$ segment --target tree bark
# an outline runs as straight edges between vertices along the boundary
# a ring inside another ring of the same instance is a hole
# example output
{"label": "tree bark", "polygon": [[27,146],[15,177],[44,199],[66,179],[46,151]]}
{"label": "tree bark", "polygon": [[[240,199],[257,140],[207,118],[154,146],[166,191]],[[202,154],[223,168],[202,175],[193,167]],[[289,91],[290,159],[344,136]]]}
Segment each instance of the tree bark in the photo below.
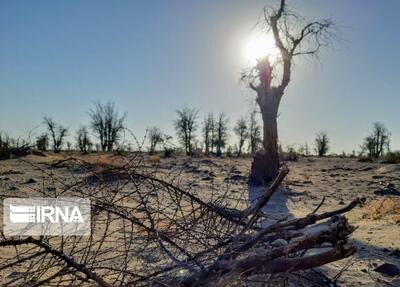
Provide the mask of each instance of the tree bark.
{"label": "tree bark", "polygon": [[278,173],[279,167],[278,139],[277,122],[278,110],[283,91],[281,88],[271,87],[271,79],[272,67],[267,59],[258,63],[260,85],[257,87],[252,87],[257,93],[257,101],[262,115],[263,125],[263,150],[257,152],[253,160],[250,181],[252,185],[263,185],[267,184],[275,178]]}
{"label": "tree bark", "polygon": [[263,185],[269,183],[277,175],[279,168],[279,157],[277,139],[278,141],[277,124],[277,108],[272,109],[272,111],[268,108],[266,112],[262,110],[263,126],[263,150],[257,151],[252,164],[251,183],[255,185]]}
{"label": "tree bark", "polygon": [[267,103],[261,108],[262,112],[263,122],[263,147],[268,157],[269,165],[271,170],[268,175],[268,181],[272,180],[277,175],[279,168],[278,140],[277,121],[277,116],[279,103],[275,94],[271,93],[272,94],[267,96]]}

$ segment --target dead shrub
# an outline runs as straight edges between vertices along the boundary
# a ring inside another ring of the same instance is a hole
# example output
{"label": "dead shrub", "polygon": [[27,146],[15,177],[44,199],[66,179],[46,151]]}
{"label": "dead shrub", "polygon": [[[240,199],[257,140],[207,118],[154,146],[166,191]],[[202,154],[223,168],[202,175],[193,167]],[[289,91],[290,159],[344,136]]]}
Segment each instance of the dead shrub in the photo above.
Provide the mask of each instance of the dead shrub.
{"label": "dead shrub", "polygon": [[147,159],[148,162],[153,165],[160,163],[161,159],[160,160],[160,156],[156,155],[149,155]]}
{"label": "dead shrub", "polygon": [[384,157],[383,158],[382,162],[384,163],[391,164],[395,164],[400,163],[400,151],[396,151],[394,152],[390,152],[386,153]]}
{"label": "dead shrub", "polygon": [[293,146],[289,146],[287,149],[287,151],[285,152],[282,151],[280,155],[281,160],[286,161],[298,161],[298,157],[299,157],[298,153],[296,151]]}
{"label": "dead shrub", "polygon": [[358,162],[364,162],[369,163],[374,162],[374,161],[371,157],[363,156],[364,157],[360,157],[358,160]]}
{"label": "dead shrub", "polygon": [[396,223],[400,223],[400,199],[398,198],[389,197],[381,200],[373,200],[365,206],[365,212],[362,218],[366,218],[374,220],[380,220],[384,219],[392,221]]}
{"label": "dead shrub", "polygon": [[28,142],[24,140],[17,139],[13,139],[6,135],[3,135],[0,131],[0,159],[10,159],[16,157],[21,157],[25,156],[29,154],[31,150],[31,148]]}
{"label": "dead shrub", "polygon": [[175,149],[173,148],[165,148],[163,152],[163,156],[164,158],[168,158],[173,157],[175,153]]}
{"label": "dead shrub", "polygon": [[104,173],[115,168],[119,168],[123,166],[123,161],[122,163],[121,157],[113,155],[114,154],[95,154],[97,155],[90,156],[85,158],[84,160],[92,166],[94,172],[100,174]]}

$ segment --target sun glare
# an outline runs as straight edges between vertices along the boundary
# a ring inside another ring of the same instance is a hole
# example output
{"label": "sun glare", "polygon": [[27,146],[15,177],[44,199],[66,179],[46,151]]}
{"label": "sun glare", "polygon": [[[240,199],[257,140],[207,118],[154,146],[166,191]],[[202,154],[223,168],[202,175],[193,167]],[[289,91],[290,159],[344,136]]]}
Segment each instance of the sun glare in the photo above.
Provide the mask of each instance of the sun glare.
{"label": "sun glare", "polygon": [[258,60],[268,56],[271,62],[275,62],[278,57],[278,52],[274,40],[271,36],[259,33],[257,34],[253,34],[247,41],[245,48],[245,56],[247,61],[254,63]]}

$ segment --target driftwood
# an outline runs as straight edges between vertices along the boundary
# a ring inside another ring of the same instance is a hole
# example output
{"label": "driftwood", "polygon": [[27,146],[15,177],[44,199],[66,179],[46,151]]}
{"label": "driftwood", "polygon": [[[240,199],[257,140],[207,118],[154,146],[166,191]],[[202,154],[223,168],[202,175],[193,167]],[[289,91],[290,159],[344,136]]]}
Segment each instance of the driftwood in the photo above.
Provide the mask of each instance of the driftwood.
{"label": "driftwood", "polygon": [[[274,182],[265,191],[258,201],[249,207],[229,204],[225,201],[230,190],[212,189],[198,193],[183,187],[175,173],[156,172],[143,164],[145,158],[139,153],[130,158],[126,157],[126,163],[100,172],[92,164],[71,158],[62,165],[73,164],[75,170],[80,170],[82,176],[69,183],[57,178],[53,173],[43,168],[43,174],[48,176],[52,183],[58,183],[53,196],[72,194],[92,199],[93,208],[92,227],[93,235],[89,237],[12,237],[0,236],[0,248],[17,255],[0,261],[0,270],[11,272],[17,267],[20,272],[2,282],[3,286],[45,286],[54,285],[69,286],[73,285],[124,286],[232,286],[255,276],[263,276],[265,283],[274,278],[318,266],[347,257],[357,251],[347,240],[354,229],[342,215],[363,202],[358,198],[342,209],[318,214],[319,207],[310,214],[302,218],[281,220],[267,226],[260,225],[265,215],[261,210],[281,184],[289,171],[287,167],[283,167]],[[48,189],[43,189],[43,195],[50,196]]]}

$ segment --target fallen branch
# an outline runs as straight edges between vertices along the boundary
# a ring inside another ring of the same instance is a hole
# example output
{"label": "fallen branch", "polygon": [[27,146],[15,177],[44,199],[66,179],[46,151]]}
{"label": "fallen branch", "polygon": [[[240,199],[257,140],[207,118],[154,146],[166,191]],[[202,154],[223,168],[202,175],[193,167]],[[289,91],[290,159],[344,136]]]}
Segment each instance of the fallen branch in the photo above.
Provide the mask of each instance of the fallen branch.
{"label": "fallen branch", "polygon": [[[280,247],[274,248],[271,244],[272,250],[265,250],[263,246],[256,250],[257,255],[251,255],[244,259],[236,260],[219,260],[215,263],[207,268],[185,279],[180,286],[208,286],[215,281],[227,283],[227,281],[235,279],[240,276],[248,276],[257,273],[292,272],[298,270],[300,265],[305,266],[301,269],[307,269],[307,266],[315,267],[350,256],[357,250],[354,246],[347,245],[347,238],[354,230],[343,217],[338,217],[321,224],[310,227],[301,231],[301,235],[292,239],[292,241]],[[277,258],[284,257],[302,251],[318,247],[325,243],[330,243],[335,253],[329,253],[331,257],[326,257],[316,254],[312,256],[300,257],[292,261],[292,265],[279,265],[280,262],[287,262],[287,258],[278,260]],[[237,253],[243,254],[243,251],[248,250],[249,246],[247,244],[246,248],[240,248]],[[304,265],[301,264],[304,259]],[[270,262],[274,262],[273,266]]]}
{"label": "fallen branch", "polygon": [[[88,180],[97,170],[83,165],[79,170],[88,172],[89,176],[77,177],[75,183],[66,182],[45,171],[43,173],[60,186],[55,194],[89,197],[92,201],[92,235],[88,237],[42,238],[0,238],[0,247],[12,246],[18,256],[3,261],[0,269],[25,268],[24,276],[10,277],[4,285],[36,286],[41,284],[48,285],[62,281],[69,285],[95,284],[99,286],[228,286],[254,275],[264,274],[266,282],[271,274],[276,278],[282,272],[286,276],[297,271],[315,267],[350,256],[357,250],[346,242],[354,229],[341,214],[349,211],[363,203],[363,199],[356,199],[344,208],[317,214],[324,201],[311,213],[303,218],[283,219],[267,226],[258,223],[257,219],[262,219],[262,210],[283,181],[289,170],[284,166],[274,181],[253,205],[243,210],[224,204],[225,194],[219,189],[209,191],[210,195],[205,197],[181,187],[175,182],[166,180],[155,173],[153,168],[144,167],[139,163],[129,159],[126,166],[106,170],[105,174],[94,174],[99,177],[112,178],[112,180]],[[42,194],[49,196],[48,190],[44,189]],[[33,248],[25,248],[28,243]]]}
{"label": "fallen branch", "polygon": [[24,239],[10,240],[0,240],[0,247],[13,246],[21,245],[26,244],[34,244],[43,249],[47,253],[55,256],[67,264],[67,266],[74,268],[76,271],[81,272],[86,275],[88,279],[91,279],[96,282],[99,286],[104,287],[113,287],[95,273],[90,270],[84,265],[77,262],[74,259],[60,251],[55,249],[47,243],[39,239],[35,239],[32,237],[28,237]]}

